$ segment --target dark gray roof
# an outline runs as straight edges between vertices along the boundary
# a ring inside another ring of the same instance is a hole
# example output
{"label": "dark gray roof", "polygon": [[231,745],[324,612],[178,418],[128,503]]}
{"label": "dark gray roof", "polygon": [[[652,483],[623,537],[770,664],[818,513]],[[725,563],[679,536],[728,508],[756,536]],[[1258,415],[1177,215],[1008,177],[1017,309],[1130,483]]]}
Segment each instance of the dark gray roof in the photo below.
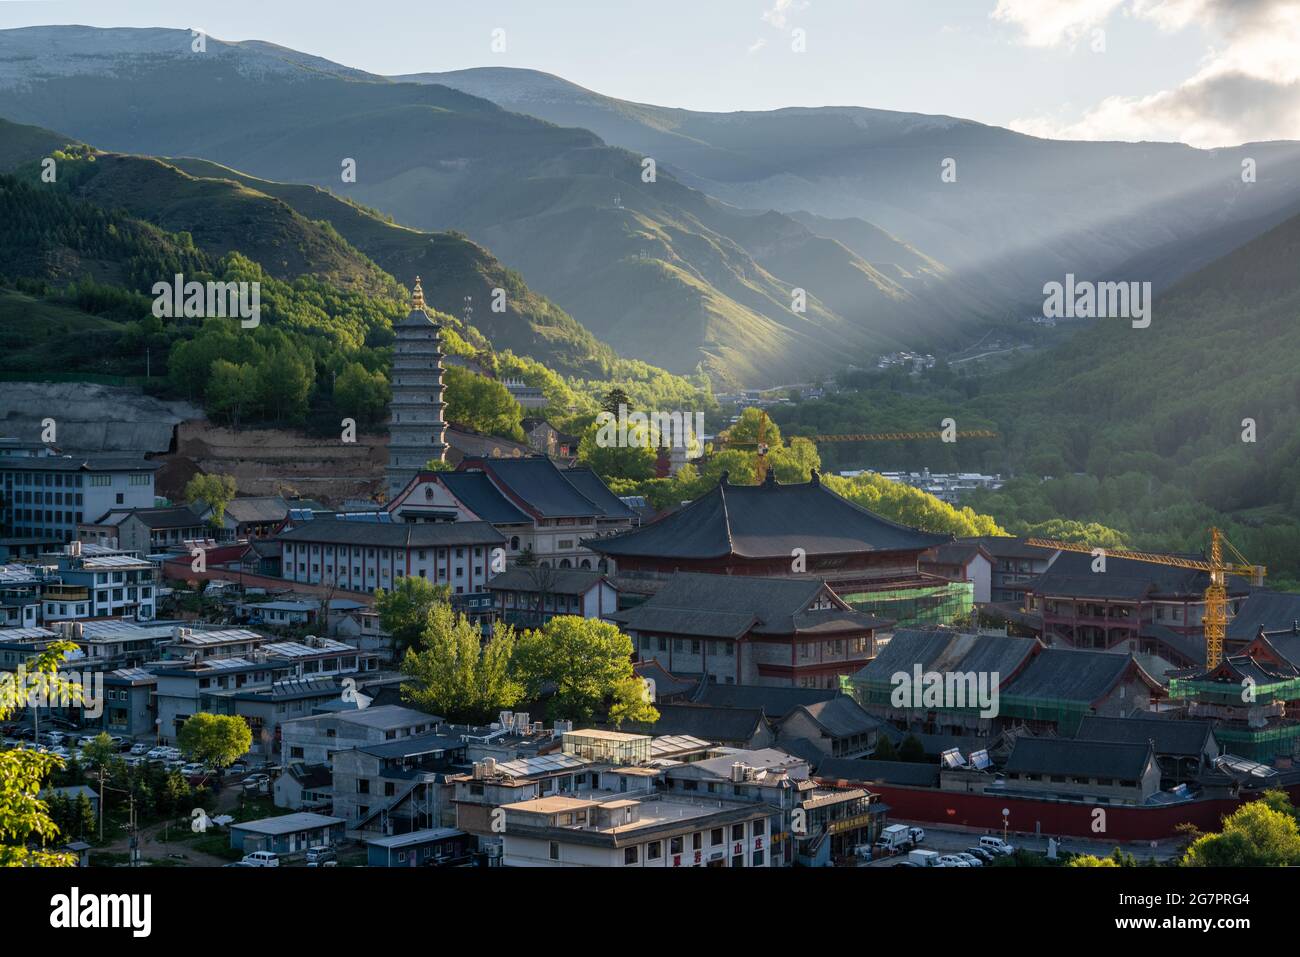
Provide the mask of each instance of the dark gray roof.
{"label": "dark gray roof", "polygon": [[484,521],[494,524],[529,524],[531,519],[506,499],[484,472],[444,472],[437,474],[437,480],[450,490],[455,497]]}
{"label": "dark gray roof", "polygon": [[1045,560],[1051,557],[1054,550],[1027,544],[1023,537],[1001,536],[974,536],[958,539],[959,542],[982,546],[996,558],[1040,559]]}
{"label": "dark gray roof", "polygon": [[49,471],[156,471],[161,468],[161,463],[140,458],[121,456],[54,455],[48,456],[0,455],[0,470]]}
{"label": "dark gray roof", "polygon": [[94,524],[109,524],[119,526],[130,517],[134,517],[150,529],[195,527],[203,525],[204,521],[190,506],[123,508],[111,509]]}
{"label": "dark gray roof", "polygon": [[923,554],[921,561],[947,565],[965,565],[982,551],[987,552],[978,542],[962,541],[957,541],[938,545]]}
{"label": "dark gray roof", "polygon": [[1061,648],[1046,648],[1032,659],[1026,668],[1002,689],[1002,698],[1067,700],[1091,705],[1103,697],[1120,682],[1131,669],[1153,685],[1158,687],[1155,681],[1143,671],[1132,656],[1109,652]]}
{"label": "dark gray roof", "polygon": [[670,696],[687,694],[695,690],[701,683],[698,679],[680,677],[670,673],[655,657],[634,663],[633,668],[638,677],[649,679],[654,681],[656,696]]}
{"label": "dark gray roof", "polygon": [[1266,632],[1291,631],[1297,630],[1297,624],[1300,620],[1300,595],[1263,589],[1257,589],[1243,599],[1234,618],[1229,622],[1226,635],[1227,639],[1251,640],[1262,627]]}
{"label": "dark gray roof", "polygon": [[901,672],[910,675],[918,663],[924,672],[946,672],[953,671],[998,674],[1003,685],[1025,665],[1036,650],[1041,647],[1037,639],[997,635],[975,635],[944,628],[919,629],[905,628],[896,630],[891,640],[879,650],[876,658],[854,675],[853,680],[878,684],[890,684],[894,675]]}
{"label": "dark gray roof", "polygon": [[1141,777],[1152,754],[1149,742],[1130,744],[1081,740],[1077,739],[1019,737],[1016,742],[1003,770],[1009,773],[1021,773],[1110,778],[1136,780]]}
{"label": "dark gray roof", "polygon": [[312,789],[326,787],[332,784],[333,777],[331,765],[327,764],[317,764],[309,765],[302,763],[293,763],[286,769],[295,782],[305,789]]}
{"label": "dark gray roof", "polygon": [[1163,755],[1194,756],[1201,754],[1213,729],[1210,721],[1135,717],[1125,718],[1084,715],[1074,737],[1081,740],[1139,744],[1154,740],[1156,753]]}
{"label": "dark gray roof", "polygon": [[385,758],[403,757],[427,754],[439,751],[455,751],[465,746],[464,742],[458,737],[447,736],[436,733],[430,733],[421,735],[409,736],[378,744],[357,746],[356,750],[376,757]]}
{"label": "dark gray roof", "polygon": [[736,638],[752,629],[759,634],[791,635],[798,631],[849,632],[879,627],[884,621],[860,612],[838,608],[811,612],[806,609],[825,588],[825,583],[816,579],[792,579],[677,572],[652,596],[641,604],[607,616],[633,630],[705,637]]}
{"label": "dark gray roof", "polygon": [[[1046,596],[1058,595],[1089,598],[1137,600],[1149,596],[1166,596],[1173,597],[1202,596],[1209,583],[1208,573],[1174,566],[1107,556],[1105,573],[1092,571],[1093,557],[1088,553],[1062,552],[1044,573],[1025,585],[1027,591]],[[1229,593],[1244,594],[1250,591],[1250,584],[1239,577],[1229,577]]]}
{"label": "dark gray roof", "polygon": [[816,724],[827,734],[835,738],[845,738],[870,732],[879,726],[880,722],[865,712],[858,703],[846,695],[841,695],[826,701],[798,705],[782,719],[783,723],[801,712]]}
{"label": "dark gray roof", "polygon": [[622,499],[615,495],[591,469],[583,467],[576,467],[560,471],[562,475],[586,498],[599,506],[605,517],[614,519],[631,518],[636,514]]}
{"label": "dark gray roof", "polygon": [[871,759],[857,759],[827,758],[820,762],[815,776],[824,780],[841,780],[854,783],[871,783],[934,787],[938,785],[940,768],[937,763],[923,762],[884,761]]}
{"label": "dark gray roof", "polygon": [[[516,458],[465,458],[459,470],[481,469],[512,494],[516,500],[523,502],[525,508],[544,518],[560,518],[594,516],[612,518],[630,518],[631,511],[589,470],[578,470],[574,477],[568,471],[559,469],[549,457],[533,455]],[[599,502],[588,496],[587,491],[592,492]]]}
{"label": "dark gray roof", "polygon": [[837,495],[816,480],[800,484],[769,483],[753,486],[730,485],[724,479],[714,488],[686,506],[640,528],[615,536],[589,540],[585,543],[595,551],[614,556],[639,556],[693,559],[728,557],[789,559],[793,549],[800,548],[809,556],[881,551],[919,551],[952,539],[948,536],[926,533],[888,520]]}
{"label": "dark gray roof", "polygon": [[827,701],[840,695],[839,691],[828,689],[749,685],[733,685],[706,683],[695,700],[699,703],[717,707],[742,708],[760,708],[768,715],[775,718],[782,718],[797,706]]}
{"label": "dark gray roof", "polygon": [[343,520],[319,517],[278,533],[277,538],[283,541],[337,543],[358,546],[374,546],[396,548],[442,547],[464,545],[497,545],[506,539],[488,522],[447,522],[389,523]]}
{"label": "dark gray roof", "polygon": [[760,729],[765,719],[762,709],[739,709],[717,708],[688,704],[655,704],[661,718],[653,724],[625,724],[619,729],[632,733],[646,733],[656,735],[688,735],[708,741],[724,743],[749,743]]}
{"label": "dark gray roof", "polygon": [[581,569],[561,569],[544,566],[527,567],[516,565],[506,571],[493,577],[487,585],[488,590],[501,590],[531,592],[545,591],[552,594],[571,595],[583,595],[604,578],[603,572]]}
{"label": "dark gray roof", "polygon": [[283,497],[277,495],[273,496],[252,496],[233,499],[225,505],[224,516],[237,523],[252,523],[271,522],[283,520],[288,515],[289,505]]}

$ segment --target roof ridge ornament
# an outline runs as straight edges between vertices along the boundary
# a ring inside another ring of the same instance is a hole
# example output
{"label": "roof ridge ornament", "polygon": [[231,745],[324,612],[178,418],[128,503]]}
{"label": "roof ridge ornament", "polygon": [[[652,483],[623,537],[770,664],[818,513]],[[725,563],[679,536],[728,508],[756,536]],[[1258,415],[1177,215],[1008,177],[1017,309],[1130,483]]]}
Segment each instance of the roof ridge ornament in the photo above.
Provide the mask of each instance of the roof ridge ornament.
{"label": "roof ridge ornament", "polygon": [[426,308],[420,276],[416,275],[415,282],[412,294],[411,307],[412,311],[418,310],[422,311]]}

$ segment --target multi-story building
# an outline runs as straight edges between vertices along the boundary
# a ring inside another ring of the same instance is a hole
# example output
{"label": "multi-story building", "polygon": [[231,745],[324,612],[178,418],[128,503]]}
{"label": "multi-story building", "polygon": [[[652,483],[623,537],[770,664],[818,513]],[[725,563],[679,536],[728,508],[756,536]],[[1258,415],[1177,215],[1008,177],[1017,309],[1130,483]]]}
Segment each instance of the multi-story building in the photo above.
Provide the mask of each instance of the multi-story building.
{"label": "multi-story building", "polygon": [[443,786],[447,773],[465,762],[466,744],[459,738],[433,732],[380,743],[362,744],[348,750],[335,750],[332,755],[333,789],[333,813],[347,821],[349,830],[373,830],[382,833],[402,833],[449,824],[455,819],[449,799],[450,789]]}
{"label": "multi-story building", "polygon": [[103,548],[74,541],[68,544],[64,552],[49,556],[56,563],[52,574],[58,578],[59,584],[47,584],[42,595],[44,620],[106,618],[129,618],[147,622],[155,617],[157,594],[156,567],[149,561],[113,548]]}
{"label": "multi-story building", "polygon": [[495,616],[511,624],[528,627],[539,627],[557,615],[575,615],[590,618],[600,618],[617,609],[617,590],[602,572],[582,569],[562,569],[536,563],[530,566],[518,565],[494,577],[487,587],[493,598]]}
{"label": "multi-story building", "polygon": [[887,520],[823,487],[815,470],[807,483],[779,484],[770,470],[763,485],[731,486],[725,473],[713,489],[685,506],[641,528],[610,537],[587,539],[586,545],[609,560],[624,602],[630,604],[635,596],[655,593],[674,572],[700,572],[714,575],[824,581],[847,605],[902,625],[923,622],[947,623],[972,611],[974,586],[968,582],[949,582],[919,573],[918,562],[923,552],[952,538],[915,529]]}
{"label": "multi-story building", "polygon": [[189,542],[206,541],[212,533],[211,526],[190,506],[162,507],[149,507],[143,508],[115,508],[91,521],[80,523],[77,528],[77,538],[84,543],[92,543],[114,547],[144,555],[148,555],[178,548]]}
{"label": "multi-story building", "polygon": [[989,601],[1019,608],[1024,604],[1027,585],[1045,572],[1060,553],[1056,550],[1026,544],[1023,538],[1004,536],[980,536],[960,539],[961,544],[978,546],[991,556],[992,560]]}
{"label": "multi-story building", "polygon": [[66,455],[50,453],[30,455],[0,454],[0,536],[51,536],[64,543],[76,537],[78,524],[98,518],[114,508],[145,508],[154,506],[154,478],[160,464],[133,457]]}
{"label": "multi-story building", "polygon": [[398,705],[377,705],[368,708],[333,712],[303,717],[282,723],[281,734],[286,761],[301,762],[310,765],[330,764],[334,752],[397,741],[437,731],[446,723],[443,718]]}
{"label": "multi-story building", "polygon": [[411,309],[406,319],[396,325],[391,374],[389,461],[385,474],[386,487],[391,498],[397,496],[430,460],[443,461],[447,452],[442,354],[440,343],[441,327],[430,319],[425,309],[421,283],[417,276],[413,293]]}
{"label": "multi-story building", "polygon": [[506,552],[510,560],[530,555],[537,563],[555,567],[592,569],[600,566],[600,557],[584,540],[604,538],[633,528],[639,516],[612,492],[596,474],[587,468],[561,469],[547,456],[525,456],[517,458],[466,457],[454,472],[424,472],[416,476],[387,506],[388,512],[401,522],[453,522],[482,521],[490,523],[507,539]]}
{"label": "multi-story building", "polygon": [[[493,573],[493,550],[502,550],[506,539],[490,524],[480,521],[401,523],[388,521],[388,513],[373,513],[352,518],[313,518],[282,531],[276,536],[283,549],[281,563],[283,578],[296,583],[333,584],[346,591],[372,592],[379,588],[391,590],[402,577],[422,577],[436,584],[451,586],[453,595],[465,595],[481,591]],[[504,550],[497,553],[502,565],[506,561]]]}
{"label": "multi-story building", "polygon": [[578,796],[543,797],[503,806],[502,862],[505,866],[528,867],[766,867],[771,866],[769,808],[751,803],[686,797],[655,792],[650,785],[635,791],[591,791]]}
{"label": "multi-story building", "polygon": [[803,578],[788,579],[678,572],[644,603],[606,615],[633,635],[634,649],[642,661],[654,658],[670,672],[700,674],[719,684],[767,684],[800,687],[839,688],[841,676],[853,675],[875,655],[875,631],[891,623],[855,610],[820,580]]}
{"label": "multi-story building", "polygon": [[38,569],[28,564],[0,564],[0,628],[35,627],[41,620],[41,596],[46,583],[46,576]]}

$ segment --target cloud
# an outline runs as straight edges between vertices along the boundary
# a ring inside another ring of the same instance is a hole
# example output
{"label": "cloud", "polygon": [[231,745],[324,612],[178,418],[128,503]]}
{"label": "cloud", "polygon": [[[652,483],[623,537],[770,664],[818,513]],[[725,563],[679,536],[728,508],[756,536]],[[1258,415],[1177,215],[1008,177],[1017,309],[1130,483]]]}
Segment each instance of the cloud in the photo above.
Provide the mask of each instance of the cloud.
{"label": "cloud", "polygon": [[800,12],[811,6],[809,0],[775,0],[771,8],[766,10],[761,14],[760,19],[769,24],[776,30],[784,32],[789,25],[789,14]]}
{"label": "cloud", "polygon": [[1039,116],[1013,120],[1010,127],[1034,135],[1076,139],[1161,139],[1182,141],[1197,146],[1214,146],[1266,139],[1300,139],[1300,0],[1000,0],[991,17],[1018,27],[1023,44],[1041,47],[1071,45],[1117,12],[1152,23],[1166,32],[1197,28],[1207,36],[1207,52],[1195,73],[1175,87],[1145,96],[1110,96],[1073,119]]}

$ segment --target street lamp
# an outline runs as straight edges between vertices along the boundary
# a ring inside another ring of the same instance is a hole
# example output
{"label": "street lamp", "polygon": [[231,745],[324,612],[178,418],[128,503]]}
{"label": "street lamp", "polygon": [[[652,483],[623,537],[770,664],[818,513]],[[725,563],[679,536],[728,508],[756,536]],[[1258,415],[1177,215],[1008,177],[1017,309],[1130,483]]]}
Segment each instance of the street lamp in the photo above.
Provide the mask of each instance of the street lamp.
{"label": "street lamp", "polygon": [[1009,821],[1010,809],[1004,807],[1001,812],[1003,817],[1003,827],[1004,831],[1003,836],[1003,843],[1007,842],[1008,827]]}

